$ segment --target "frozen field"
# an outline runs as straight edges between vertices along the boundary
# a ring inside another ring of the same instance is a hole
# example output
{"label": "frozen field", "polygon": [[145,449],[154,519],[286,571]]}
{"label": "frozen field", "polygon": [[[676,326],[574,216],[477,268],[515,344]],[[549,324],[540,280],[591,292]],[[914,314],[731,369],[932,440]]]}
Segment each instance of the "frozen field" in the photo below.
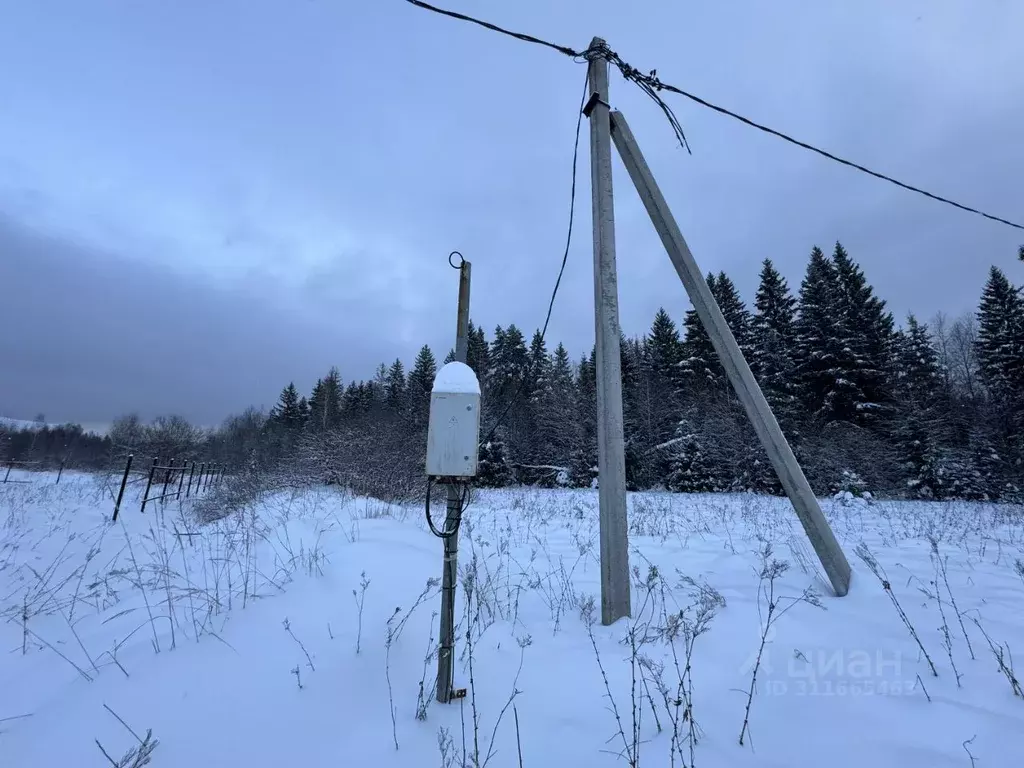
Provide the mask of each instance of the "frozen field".
{"label": "frozen field", "polygon": [[787,501],[760,496],[630,495],[631,564],[634,568],[633,619],[600,626],[596,493],[522,490],[475,494],[460,534],[456,685],[470,688],[465,700],[442,706],[433,701],[441,545],[428,531],[420,508],[391,506],[328,489],[278,494],[235,516],[200,527],[186,504],[154,505],[143,515],[131,489],[115,525],[110,490],[96,477],[66,473],[58,486],[51,475],[20,475],[32,482],[0,485],[0,767],[30,768],[151,765],[155,768],[319,766],[674,766],[1012,768],[1024,750],[1024,532],[1021,509],[977,504],[822,502],[856,574],[848,597],[832,598]]}

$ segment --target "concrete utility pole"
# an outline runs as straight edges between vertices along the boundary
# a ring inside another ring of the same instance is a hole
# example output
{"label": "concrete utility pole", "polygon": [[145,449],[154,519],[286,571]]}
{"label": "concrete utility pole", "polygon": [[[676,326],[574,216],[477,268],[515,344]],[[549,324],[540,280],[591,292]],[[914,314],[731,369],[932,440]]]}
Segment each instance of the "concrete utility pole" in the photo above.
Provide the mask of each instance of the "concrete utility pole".
{"label": "concrete utility pole", "polygon": [[850,566],[817,502],[810,486],[718,306],[622,114],[616,111],[610,114],[611,131],[616,147],[650,217],[728,376],[792,504],[837,596],[847,595],[851,576]]}
{"label": "concrete utility pole", "polygon": [[[611,146],[608,95],[609,88],[608,63],[602,56],[590,59],[588,73],[591,95],[587,108],[590,125],[595,290],[597,409],[600,527],[601,596],[602,624],[609,625],[631,613],[626,500],[624,435],[622,403],[620,340],[615,249]],[[604,43],[600,38],[594,38],[592,47]]]}
{"label": "concrete utility pole", "polygon": [[[452,699],[453,687],[454,622],[457,575],[458,538],[457,532],[443,539],[444,545],[438,662],[436,685],[436,696],[439,703],[447,703]],[[455,352],[457,362],[467,363],[468,352],[471,263],[463,259],[461,263],[457,315],[457,330]],[[462,498],[456,485],[452,483],[447,486],[447,510],[444,531],[456,530],[461,513]]]}

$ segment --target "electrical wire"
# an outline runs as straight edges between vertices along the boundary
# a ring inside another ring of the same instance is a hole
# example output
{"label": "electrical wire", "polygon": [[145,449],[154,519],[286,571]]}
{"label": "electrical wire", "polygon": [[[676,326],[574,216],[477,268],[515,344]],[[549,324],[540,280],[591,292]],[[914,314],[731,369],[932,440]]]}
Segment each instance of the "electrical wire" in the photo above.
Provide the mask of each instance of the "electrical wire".
{"label": "electrical wire", "polygon": [[428,477],[425,507],[425,518],[431,533],[440,539],[449,539],[457,535],[462,520],[462,516],[471,503],[471,489],[468,481],[463,484],[462,490],[459,500],[458,509],[454,517],[451,529],[447,527],[447,515],[444,530],[438,530],[432,519],[431,510],[431,494],[435,481],[435,477]]}
{"label": "electrical wire", "polygon": [[[541,332],[541,342],[545,339],[555,302],[567,263],[572,240],[576,195],[578,158],[582,120],[584,115],[583,111],[586,103],[589,91],[587,78],[585,78],[583,95],[580,102],[575,133],[572,167],[569,216],[565,246],[561,263],[554,287],[550,298],[544,323]],[[515,392],[480,445],[485,445],[489,443],[517,401],[522,391],[526,378],[524,374],[520,380]]]}
{"label": "electrical wire", "polygon": [[1024,230],[1024,225],[928,191],[839,156],[700,97],[676,86],[661,82],[653,69],[647,75],[631,66],[605,45],[589,48],[583,52],[527,34],[515,32],[467,15],[440,8],[418,0],[404,0],[412,5],[449,17],[474,24],[521,41],[548,47],[578,61],[587,61],[596,56],[602,56],[617,67],[625,79],[635,84],[657,103],[665,115],[681,145],[689,151],[689,146],[678,120],[658,94],[663,90],[679,95],[699,105],[736,120],[748,126],[837,163],[932,200],[1019,230]]}
{"label": "electrical wire", "polygon": [[496,32],[503,34],[521,41],[548,47],[571,57],[577,57],[581,55],[572,48],[555,44],[527,34],[514,32],[485,21],[463,14],[434,6],[420,0],[405,0],[413,5],[445,16],[475,24]]}

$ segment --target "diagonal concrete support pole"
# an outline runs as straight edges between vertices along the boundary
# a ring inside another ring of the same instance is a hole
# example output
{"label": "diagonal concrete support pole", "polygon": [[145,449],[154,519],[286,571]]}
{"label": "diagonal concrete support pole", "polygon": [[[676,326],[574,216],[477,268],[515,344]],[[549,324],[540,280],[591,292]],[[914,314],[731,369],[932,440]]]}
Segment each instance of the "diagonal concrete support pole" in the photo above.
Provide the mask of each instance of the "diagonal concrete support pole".
{"label": "diagonal concrete support pole", "polygon": [[701,321],[708,333],[718,356],[792,504],[837,596],[847,595],[851,576],[850,566],[824,515],[794,454],[751,371],[708,286],[622,114],[614,110],[610,116],[612,139]]}

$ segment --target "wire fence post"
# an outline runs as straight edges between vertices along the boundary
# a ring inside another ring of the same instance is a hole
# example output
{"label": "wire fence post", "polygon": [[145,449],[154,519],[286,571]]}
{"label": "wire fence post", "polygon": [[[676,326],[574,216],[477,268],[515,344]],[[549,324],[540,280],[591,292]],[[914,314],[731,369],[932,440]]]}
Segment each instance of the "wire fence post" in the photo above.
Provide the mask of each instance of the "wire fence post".
{"label": "wire fence post", "polygon": [[141,504],[140,512],[144,514],[147,503],[149,494],[151,489],[156,469],[159,461],[159,457],[154,457],[148,476],[147,483]]}
{"label": "wire fence post", "polygon": [[62,459],[59,468],[57,477],[54,485],[58,485],[61,479],[66,460],[67,459]]}
{"label": "wire fence post", "polygon": [[166,503],[167,490],[175,464],[175,459],[172,457],[169,461],[165,473],[163,486],[160,500],[162,505]]}
{"label": "wire fence post", "polygon": [[192,462],[186,489],[186,498],[188,498],[191,492],[193,479],[197,461]]}
{"label": "wire fence post", "polygon": [[180,500],[181,494],[182,489],[185,477],[185,467],[188,463],[188,460],[186,459],[183,464],[180,473],[178,486],[176,494],[176,500]]}
{"label": "wire fence post", "polygon": [[112,520],[112,522],[117,522],[119,511],[123,498],[133,459],[133,455],[129,454],[127,459],[114,509]]}
{"label": "wire fence post", "polygon": [[4,480],[4,484],[8,483],[7,482],[13,466],[13,463],[9,462],[7,466],[7,469]]}

